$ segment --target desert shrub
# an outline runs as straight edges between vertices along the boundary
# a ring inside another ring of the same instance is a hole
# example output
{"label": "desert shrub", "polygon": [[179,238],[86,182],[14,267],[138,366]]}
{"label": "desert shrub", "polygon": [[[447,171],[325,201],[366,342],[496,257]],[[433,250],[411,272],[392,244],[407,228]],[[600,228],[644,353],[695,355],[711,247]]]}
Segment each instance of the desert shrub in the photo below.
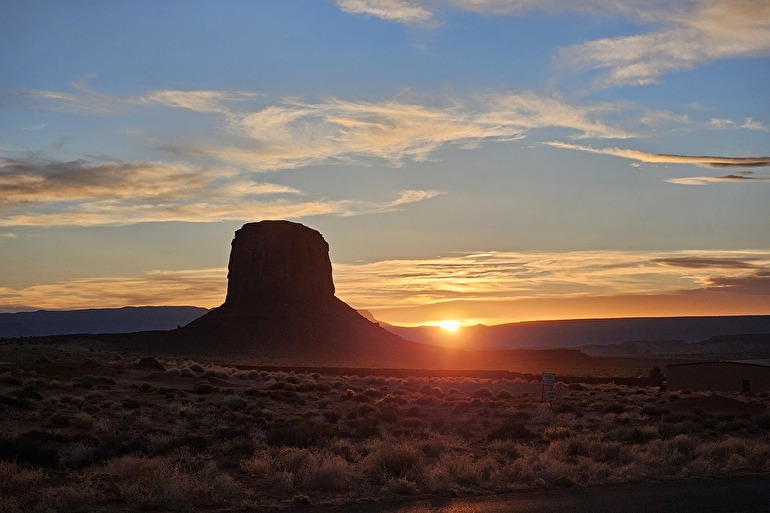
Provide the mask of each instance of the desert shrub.
{"label": "desert shrub", "polygon": [[510,440],[502,440],[498,439],[492,441],[487,444],[487,454],[500,462],[509,462],[515,460],[520,457],[520,453],[517,442]]}
{"label": "desert shrub", "polygon": [[235,411],[241,411],[245,409],[249,404],[243,399],[234,397],[233,398],[229,398],[221,403],[225,408]]}
{"label": "desert shrub", "polygon": [[30,406],[30,402],[28,399],[16,397],[5,395],[0,394],[0,405],[4,405],[13,407],[21,409],[28,409]]}
{"label": "desert shrub", "polygon": [[218,391],[218,387],[206,382],[197,382],[193,387],[193,392],[200,395],[213,393]]}
{"label": "desert shrub", "polygon": [[489,481],[491,476],[499,466],[494,459],[486,457],[476,458],[469,454],[464,453],[460,454],[444,454],[430,470],[428,480],[431,489],[438,491],[447,491],[459,487],[476,489]]}
{"label": "desert shrub", "polygon": [[383,392],[381,390],[374,388],[370,387],[365,390],[364,390],[363,394],[371,398],[379,398],[383,396]]}
{"label": "desert shrub", "polygon": [[122,401],[122,406],[127,409],[135,409],[141,407],[141,403],[138,401],[129,398]]}
{"label": "desert shrub", "polygon": [[43,398],[33,385],[28,384],[23,387],[12,391],[11,395],[21,399],[37,400],[41,400]]}
{"label": "desert shrub", "polygon": [[39,469],[24,469],[11,462],[0,461],[0,511],[11,513],[18,513],[34,510],[33,506],[37,501],[39,497],[37,491],[44,477],[43,472]]}
{"label": "desert shrub", "polygon": [[81,468],[93,464],[96,448],[93,444],[82,442],[76,442],[68,445],[65,449],[61,451],[61,464],[66,467],[73,468]]}
{"label": "desert shrub", "polygon": [[472,393],[472,397],[483,398],[488,398],[493,396],[492,392],[487,388],[481,388]]}
{"label": "desert shrub", "polygon": [[379,437],[381,434],[381,430],[379,424],[379,419],[372,417],[364,417],[362,418],[355,418],[346,422],[347,427],[352,430],[352,436],[361,439],[365,439],[375,437]]}
{"label": "desert shrub", "polygon": [[512,394],[506,390],[501,390],[497,393],[496,397],[499,399],[505,400],[512,399]]}
{"label": "desert shrub", "polygon": [[428,393],[436,397],[440,398],[445,396],[446,395],[442,389],[439,387],[435,386],[430,388],[428,392]]}
{"label": "desert shrub", "polygon": [[423,478],[424,468],[424,456],[421,450],[413,445],[405,442],[394,443],[378,440],[369,445],[369,452],[360,462],[360,466],[374,484],[385,483],[389,480],[400,477],[418,482]]}
{"label": "desert shrub", "polygon": [[14,376],[7,374],[3,374],[0,378],[0,384],[4,384],[12,386],[21,386],[23,382],[22,380]]}
{"label": "desert shrub", "polygon": [[390,479],[387,483],[387,487],[390,492],[399,495],[412,495],[417,494],[419,490],[417,484],[413,481],[403,478],[399,477],[399,478]]}
{"label": "desert shrub", "polygon": [[641,408],[640,413],[649,417],[654,418],[659,418],[665,415],[670,413],[670,410],[661,407],[653,404],[649,404],[651,405],[646,405]]}
{"label": "desert shrub", "polygon": [[382,420],[388,423],[393,423],[397,421],[400,415],[400,411],[397,406],[389,405],[381,405],[378,412],[377,416]]}
{"label": "desert shrub", "polygon": [[240,485],[230,476],[218,470],[215,464],[209,460],[199,469],[185,469],[165,457],[151,458],[139,456],[126,456],[109,461],[101,471],[114,476],[119,497],[130,504],[134,504],[143,509],[152,509],[187,510],[196,507],[232,502],[241,492]]}
{"label": "desert shrub", "polygon": [[151,442],[145,437],[126,438],[118,437],[110,437],[103,441],[101,445],[97,447],[93,454],[93,461],[88,464],[103,463],[115,458],[131,454],[138,454],[149,455],[153,453],[153,447]]}
{"label": "desert shrub", "polygon": [[611,462],[615,464],[622,463],[628,463],[631,457],[628,446],[620,442],[614,441],[606,441],[594,440],[589,443],[588,453],[593,460],[600,462]]}
{"label": "desert shrub", "polygon": [[501,440],[526,440],[535,438],[538,436],[522,424],[516,423],[511,423],[500,426],[489,432],[486,438],[488,441]]}
{"label": "desert shrub", "polygon": [[759,429],[766,430],[770,430],[770,415],[764,415],[756,416],[754,420]]}
{"label": "desert shrub", "polygon": [[313,453],[306,459],[305,464],[299,474],[299,481],[300,485],[303,490],[338,490],[345,489],[348,485],[352,475],[350,463],[344,458],[335,454],[324,451]]}
{"label": "desert shrub", "polygon": [[375,407],[369,404],[362,404],[357,410],[357,415],[360,417],[364,417],[378,411]]}
{"label": "desert shrub", "polygon": [[547,440],[554,440],[563,439],[568,437],[572,435],[572,430],[567,426],[549,426],[544,430],[543,437]]}
{"label": "desert shrub", "polygon": [[426,427],[425,422],[418,418],[414,417],[407,417],[401,421],[401,425],[408,428],[415,429],[421,429]]}
{"label": "desert shrub", "polygon": [[326,447],[330,452],[345,459],[347,461],[351,463],[357,462],[361,457],[361,453],[357,447],[348,440],[339,438],[336,438],[329,441]]}
{"label": "desert shrub", "polygon": [[[661,438],[672,438],[678,435],[697,433],[701,431],[702,425],[692,420],[687,420],[685,421],[672,423],[668,422],[661,422],[658,426],[658,431]],[[717,429],[719,429],[720,425],[717,425]],[[728,428],[725,432],[730,430]]]}
{"label": "desert shrub", "polygon": [[605,435],[605,440],[614,440],[627,443],[642,444],[648,441],[659,437],[660,435],[657,426],[647,425],[643,425],[641,426],[621,426],[609,432]]}
{"label": "desert shrub", "polygon": [[269,452],[265,450],[260,450],[262,451],[255,452],[252,456],[242,459],[239,464],[241,469],[242,470],[253,476],[262,477],[268,476],[272,470],[274,464],[273,459]]}
{"label": "desert shrub", "polygon": [[626,411],[626,407],[623,403],[615,402],[614,403],[606,404],[603,409],[604,413],[608,413],[621,414]]}
{"label": "desert shrub", "polygon": [[417,417],[421,415],[421,409],[417,406],[410,406],[404,412],[406,416],[411,417]]}
{"label": "desert shrub", "polygon": [[289,423],[275,423],[267,426],[265,430],[266,434],[266,441],[269,445],[302,448],[320,444],[326,439],[333,437],[337,432],[334,426],[324,423],[320,423],[309,419],[305,419],[301,421]]}
{"label": "desert shrub", "polygon": [[49,440],[31,438],[23,435],[18,437],[0,437],[0,461],[13,462],[26,466],[52,468],[57,467],[60,459],[58,451],[52,446]]}
{"label": "desert shrub", "polygon": [[446,443],[443,439],[437,438],[431,438],[427,440],[419,443],[419,447],[427,459],[436,459],[446,452],[448,448]]}
{"label": "desert shrub", "polygon": [[71,423],[73,427],[84,430],[88,430],[92,428],[94,424],[94,420],[92,416],[84,412],[82,412],[77,414],[72,418]]}
{"label": "desert shrub", "polygon": [[269,397],[276,402],[280,402],[288,404],[301,405],[305,404],[305,400],[296,392],[292,390],[274,390],[276,391],[271,391]]}
{"label": "desert shrub", "polygon": [[430,396],[423,396],[416,398],[414,401],[415,404],[420,405],[427,406],[436,404],[436,400],[434,397]]}

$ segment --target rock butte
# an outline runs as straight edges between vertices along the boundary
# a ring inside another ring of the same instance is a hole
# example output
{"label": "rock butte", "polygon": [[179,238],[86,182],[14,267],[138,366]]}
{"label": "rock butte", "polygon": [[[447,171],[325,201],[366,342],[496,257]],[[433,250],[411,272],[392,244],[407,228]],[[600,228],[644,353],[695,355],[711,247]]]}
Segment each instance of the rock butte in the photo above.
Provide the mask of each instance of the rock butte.
{"label": "rock butte", "polygon": [[175,338],[183,338],[189,348],[249,356],[264,362],[277,364],[403,366],[428,365],[435,361],[440,349],[402,339],[363,317],[351,307],[335,297],[328,243],[319,232],[300,224],[287,221],[262,221],[245,225],[235,233],[229,261],[227,298],[221,306],[173,333]]}
{"label": "rock butte", "polygon": [[169,332],[145,332],[101,337],[106,341],[127,349],[187,355],[206,355],[217,358],[236,359],[260,365],[434,369],[508,369],[542,367],[546,360],[566,357],[573,360],[590,358],[576,350],[540,351],[521,350],[481,351],[453,350],[406,340],[370,321],[335,296],[328,244],[319,232],[300,224],[287,221],[262,221],[245,225],[235,233],[229,261],[227,295],[223,304],[183,327]]}

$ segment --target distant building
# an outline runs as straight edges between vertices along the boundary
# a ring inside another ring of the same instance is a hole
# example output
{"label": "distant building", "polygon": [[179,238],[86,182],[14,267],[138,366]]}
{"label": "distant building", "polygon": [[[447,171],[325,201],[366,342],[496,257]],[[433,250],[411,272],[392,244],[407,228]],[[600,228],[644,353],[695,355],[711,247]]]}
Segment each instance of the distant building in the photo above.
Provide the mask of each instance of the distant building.
{"label": "distant building", "polygon": [[667,365],[667,388],[671,390],[756,392],[770,390],[770,361],[715,361]]}

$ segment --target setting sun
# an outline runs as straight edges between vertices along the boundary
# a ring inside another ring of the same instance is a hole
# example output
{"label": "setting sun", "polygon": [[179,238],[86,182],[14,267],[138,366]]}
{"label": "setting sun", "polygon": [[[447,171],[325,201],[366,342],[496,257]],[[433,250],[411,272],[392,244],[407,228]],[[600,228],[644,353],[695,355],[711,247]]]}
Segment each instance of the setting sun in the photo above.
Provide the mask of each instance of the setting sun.
{"label": "setting sun", "polygon": [[460,321],[452,320],[443,320],[436,323],[436,327],[437,326],[445,330],[453,332],[457,330],[462,324]]}

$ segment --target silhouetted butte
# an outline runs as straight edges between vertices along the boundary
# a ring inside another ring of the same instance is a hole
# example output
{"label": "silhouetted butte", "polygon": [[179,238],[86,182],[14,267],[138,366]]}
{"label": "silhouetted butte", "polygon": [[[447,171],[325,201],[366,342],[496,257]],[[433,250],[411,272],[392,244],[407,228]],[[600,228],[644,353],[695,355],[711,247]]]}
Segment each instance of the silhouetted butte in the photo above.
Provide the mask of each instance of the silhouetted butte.
{"label": "silhouetted butte", "polygon": [[434,366],[444,352],[437,348],[404,340],[365,318],[335,296],[328,244],[319,232],[300,224],[287,221],[262,221],[245,225],[234,234],[228,268],[228,289],[224,304],[175,332],[174,338],[182,338],[189,349],[204,349],[214,353],[234,353],[255,358],[264,363],[318,365],[399,366]]}

